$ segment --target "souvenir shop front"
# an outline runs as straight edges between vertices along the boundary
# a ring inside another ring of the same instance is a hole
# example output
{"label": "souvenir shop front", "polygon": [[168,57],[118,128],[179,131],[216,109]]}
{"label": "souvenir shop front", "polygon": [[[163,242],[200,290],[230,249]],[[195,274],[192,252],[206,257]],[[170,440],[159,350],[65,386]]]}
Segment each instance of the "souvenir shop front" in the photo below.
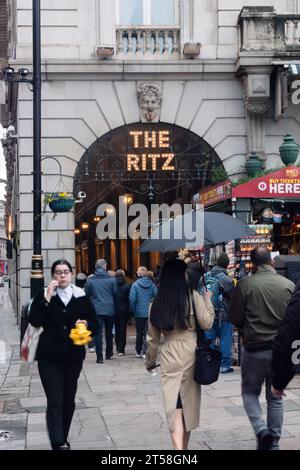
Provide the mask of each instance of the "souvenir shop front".
{"label": "souvenir shop front", "polygon": [[242,266],[247,272],[252,269],[250,261],[250,253],[254,246],[261,245],[266,246],[273,252],[273,256],[280,255],[300,255],[300,168],[295,166],[288,166],[272,173],[268,174],[232,188],[232,198],[233,214],[250,224],[256,233],[256,235],[245,239],[241,239],[236,248],[236,269],[239,270]]}
{"label": "souvenir shop front", "polygon": [[254,236],[213,247],[209,247],[204,250],[204,262],[207,267],[214,265],[219,253],[225,249],[230,259],[229,274],[233,277],[238,277],[241,267],[247,272],[251,271],[250,253],[254,246],[266,246],[273,252],[272,256],[281,255],[300,255],[300,167],[294,166],[287,166],[271,173],[251,180],[243,184],[233,186],[231,182],[227,181],[203,188],[193,198],[193,202],[203,204],[205,210],[221,212],[234,216],[251,226],[255,232]]}

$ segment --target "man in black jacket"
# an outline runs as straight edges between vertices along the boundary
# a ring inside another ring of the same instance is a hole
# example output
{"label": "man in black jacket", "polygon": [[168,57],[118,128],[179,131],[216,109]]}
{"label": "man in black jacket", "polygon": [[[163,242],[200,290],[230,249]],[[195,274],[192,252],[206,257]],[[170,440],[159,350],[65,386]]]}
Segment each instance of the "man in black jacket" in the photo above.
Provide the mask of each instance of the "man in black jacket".
{"label": "man in black jacket", "polygon": [[300,281],[296,287],[291,300],[287,307],[286,314],[274,342],[273,348],[272,365],[273,377],[272,383],[273,385],[272,392],[278,399],[285,395],[284,390],[295,374],[295,366],[299,365],[300,361],[300,287]]}

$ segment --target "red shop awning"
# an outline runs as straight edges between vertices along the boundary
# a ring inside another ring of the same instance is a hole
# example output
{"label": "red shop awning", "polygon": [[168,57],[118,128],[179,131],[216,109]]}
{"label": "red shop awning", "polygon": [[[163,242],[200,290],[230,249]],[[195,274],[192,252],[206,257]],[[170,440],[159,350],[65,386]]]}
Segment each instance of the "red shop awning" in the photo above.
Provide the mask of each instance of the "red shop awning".
{"label": "red shop awning", "polygon": [[290,166],[258,178],[256,178],[246,183],[236,186],[232,188],[232,198],[257,198],[261,199],[270,198],[300,198],[300,167]]}

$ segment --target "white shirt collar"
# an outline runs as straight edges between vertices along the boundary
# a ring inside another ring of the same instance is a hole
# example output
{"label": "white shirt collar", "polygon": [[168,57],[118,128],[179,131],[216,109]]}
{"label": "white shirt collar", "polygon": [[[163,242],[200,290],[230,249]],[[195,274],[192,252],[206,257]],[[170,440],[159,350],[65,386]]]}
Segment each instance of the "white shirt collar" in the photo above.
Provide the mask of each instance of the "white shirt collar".
{"label": "white shirt collar", "polygon": [[[73,284],[71,284],[65,289],[63,289],[57,288],[57,293],[65,304],[66,306],[71,299],[73,295],[76,299],[77,298],[85,296],[85,291],[77,286]],[[45,288],[44,291],[45,297],[47,294],[47,288]],[[62,296],[65,300],[68,299],[66,304],[65,302],[62,298]],[[67,294],[65,294],[65,291],[67,291]],[[62,293],[60,296],[59,293],[60,292]],[[71,291],[71,296],[70,294]]]}
{"label": "white shirt collar", "polygon": [[65,305],[67,305],[71,299],[73,295],[73,290],[71,286],[72,285],[70,285],[63,289],[62,289],[58,287],[57,290],[57,294]]}

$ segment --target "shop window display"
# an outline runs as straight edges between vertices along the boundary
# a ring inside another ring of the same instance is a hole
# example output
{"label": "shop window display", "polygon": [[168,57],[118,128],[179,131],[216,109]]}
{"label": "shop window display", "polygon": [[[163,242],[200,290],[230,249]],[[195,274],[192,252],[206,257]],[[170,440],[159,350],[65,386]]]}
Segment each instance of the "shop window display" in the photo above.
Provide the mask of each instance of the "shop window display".
{"label": "shop window display", "polygon": [[300,255],[300,213],[290,211],[290,212],[283,214],[282,221],[281,223],[274,223],[274,250],[279,252],[282,255]]}
{"label": "shop window display", "polygon": [[256,225],[249,225],[255,231],[256,235],[250,237],[244,238],[240,240],[237,246],[236,255],[236,277],[240,277],[238,275],[242,267],[245,271],[245,275],[251,272],[253,267],[250,259],[251,251],[257,246],[266,246],[272,251],[273,244],[272,242],[273,228],[273,224],[260,224]]}

